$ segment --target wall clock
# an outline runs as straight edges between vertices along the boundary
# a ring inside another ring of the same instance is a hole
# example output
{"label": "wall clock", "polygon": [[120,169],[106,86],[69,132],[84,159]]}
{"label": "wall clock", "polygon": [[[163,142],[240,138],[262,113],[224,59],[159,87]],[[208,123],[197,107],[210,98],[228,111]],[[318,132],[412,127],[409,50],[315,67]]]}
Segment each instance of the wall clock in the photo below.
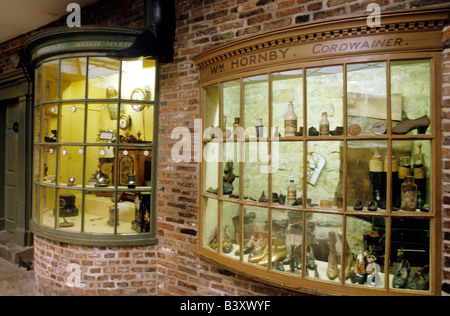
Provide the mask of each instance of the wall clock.
{"label": "wall clock", "polygon": [[[133,90],[131,96],[131,100],[139,101],[143,101],[146,100],[146,94],[144,90],[139,88],[137,88]],[[145,107],[145,104],[132,104],[133,109],[137,112],[141,112]]]}
{"label": "wall clock", "polygon": [[131,126],[131,116],[123,114],[120,116],[119,125],[120,129],[125,130],[129,129]]}

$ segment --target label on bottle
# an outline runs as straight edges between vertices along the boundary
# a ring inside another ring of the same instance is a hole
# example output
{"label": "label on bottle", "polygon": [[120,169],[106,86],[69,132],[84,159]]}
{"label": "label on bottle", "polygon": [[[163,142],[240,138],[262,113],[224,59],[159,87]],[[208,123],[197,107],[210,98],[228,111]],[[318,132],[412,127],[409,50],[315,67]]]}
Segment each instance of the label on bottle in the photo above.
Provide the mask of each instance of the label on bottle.
{"label": "label on bottle", "polygon": [[285,136],[295,136],[295,132],[297,131],[297,120],[285,120]]}
{"label": "label on bottle", "polygon": [[288,191],[287,200],[291,202],[294,202],[296,199],[296,190],[294,189],[289,189]]}
{"label": "label on bottle", "polygon": [[414,177],[417,179],[424,179],[426,178],[426,174],[425,167],[419,167],[421,168],[416,168],[412,169],[414,170]]}
{"label": "label on bottle", "polygon": [[320,125],[319,132],[320,132],[320,136],[328,136],[329,134],[329,125]]}
{"label": "label on bottle", "polygon": [[411,169],[407,167],[405,167],[399,166],[398,173],[399,180],[400,179],[404,179],[406,175],[407,176],[411,176]]}

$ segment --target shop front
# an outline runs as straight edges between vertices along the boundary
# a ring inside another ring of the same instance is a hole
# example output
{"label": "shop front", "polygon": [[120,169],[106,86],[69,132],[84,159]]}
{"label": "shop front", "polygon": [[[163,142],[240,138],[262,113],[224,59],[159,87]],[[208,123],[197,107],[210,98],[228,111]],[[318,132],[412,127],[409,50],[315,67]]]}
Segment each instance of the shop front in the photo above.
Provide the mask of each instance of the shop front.
{"label": "shop front", "polygon": [[431,10],[384,14],[379,27],[368,27],[367,16],[291,27],[240,40],[198,55],[195,60],[200,70],[201,94],[201,111],[203,118],[201,185],[200,246],[195,252],[200,258],[242,275],[285,288],[313,293],[367,295],[440,295],[442,282],[441,109],[442,27],[448,23],[448,11]]}

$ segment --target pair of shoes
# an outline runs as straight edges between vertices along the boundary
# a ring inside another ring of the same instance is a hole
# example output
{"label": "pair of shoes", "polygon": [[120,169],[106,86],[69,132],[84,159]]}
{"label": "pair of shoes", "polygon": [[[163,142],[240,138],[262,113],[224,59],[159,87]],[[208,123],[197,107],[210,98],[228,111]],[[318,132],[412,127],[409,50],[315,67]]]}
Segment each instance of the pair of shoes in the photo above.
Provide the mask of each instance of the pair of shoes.
{"label": "pair of shoes", "polygon": [[248,258],[248,262],[252,263],[256,263],[264,257],[268,243],[268,232],[259,231],[253,233],[254,243],[252,249],[249,254]]}
{"label": "pair of shoes", "polygon": [[[283,239],[277,239],[273,240],[272,244],[271,259],[272,264],[279,262],[286,258],[288,254],[286,245],[285,238],[281,238]],[[268,265],[269,261],[269,253],[268,249],[269,247],[267,244],[265,255],[256,263],[260,266],[266,267]]]}
{"label": "pair of shoes", "polygon": [[421,269],[417,272],[414,275],[410,282],[407,284],[406,289],[417,290],[427,291],[429,289],[430,267],[427,265]]}
{"label": "pair of shoes", "polygon": [[410,266],[409,262],[405,259],[403,259],[400,264],[394,276],[393,280],[393,284],[392,284],[394,288],[405,288],[410,272]]}
{"label": "pair of shoes", "polygon": [[428,116],[426,115],[414,120],[411,120],[408,118],[403,119],[402,122],[401,122],[392,128],[392,134],[397,135],[402,135],[406,134],[415,129],[417,129],[419,134],[425,134],[430,124],[430,120]]}
{"label": "pair of shoes", "polygon": [[[376,201],[372,201],[368,203],[367,209],[370,211],[377,211],[378,207],[378,203]],[[363,209],[363,204],[361,200],[357,199],[354,204],[354,210],[358,210],[358,211]]]}
{"label": "pair of shoes", "polygon": [[[256,247],[263,247],[260,245],[264,243],[264,247],[266,242],[267,242],[267,238],[268,234],[267,232],[258,231],[254,231],[250,239],[243,250],[243,255],[246,255],[251,253],[255,248]],[[235,255],[239,257],[241,249],[237,249],[239,250],[236,250]]]}

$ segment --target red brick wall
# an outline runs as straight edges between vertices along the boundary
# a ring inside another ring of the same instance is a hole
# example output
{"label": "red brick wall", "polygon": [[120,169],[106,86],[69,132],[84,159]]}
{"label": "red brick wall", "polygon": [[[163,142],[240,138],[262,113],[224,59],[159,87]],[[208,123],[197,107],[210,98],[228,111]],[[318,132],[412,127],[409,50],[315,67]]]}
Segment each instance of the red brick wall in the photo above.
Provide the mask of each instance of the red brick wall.
{"label": "red brick wall", "polygon": [[[175,0],[177,11],[177,30],[175,48],[175,62],[162,66],[161,75],[160,133],[157,198],[157,235],[160,245],[144,249],[126,248],[105,249],[74,246],[56,243],[36,237],[36,273],[41,279],[41,289],[66,293],[73,291],[62,284],[64,278],[53,276],[49,271],[59,271],[60,275],[68,275],[64,270],[68,260],[80,261],[84,270],[92,278],[84,280],[90,285],[82,292],[73,292],[77,294],[135,294],[134,289],[124,290],[125,281],[133,289],[132,280],[125,280],[129,272],[122,270],[134,266],[155,271],[149,271],[146,285],[142,287],[136,283],[136,291],[146,295],[279,295],[298,294],[258,283],[220,269],[198,259],[191,250],[198,247],[199,202],[198,197],[200,169],[196,163],[186,163],[174,164],[170,159],[171,148],[176,141],[170,138],[172,130],[177,126],[193,127],[193,119],[200,118],[199,101],[198,71],[192,61],[194,56],[220,44],[245,36],[276,28],[318,20],[364,13],[368,3],[378,2],[383,10],[394,10],[447,3],[449,0],[379,0],[375,1],[361,0]],[[143,0],[102,0],[82,11],[82,25],[101,25],[135,27],[144,27]],[[450,132],[445,132],[443,143],[444,233],[444,277],[450,283],[450,153]],[[5,72],[14,69],[18,62],[17,51],[25,35],[13,41],[0,45],[0,69]],[[447,83],[450,78],[450,48],[443,53],[444,65],[443,120],[450,120],[450,87]],[[139,263],[133,258],[121,258],[123,253],[143,255],[149,264]],[[65,19],[61,20],[46,27],[64,25]],[[448,29],[445,37],[450,37]]]}
{"label": "red brick wall", "polygon": [[[98,295],[102,296],[113,295],[155,295],[157,286],[156,273],[156,247],[92,247],[80,246],[56,242],[34,235],[34,267],[37,284],[37,290],[41,293],[48,296],[79,295],[85,296],[90,295]],[[67,285],[75,281],[73,273],[77,271],[73,269],[68,264],[74,264],[79,266],[80,285],[73,287]]]}

